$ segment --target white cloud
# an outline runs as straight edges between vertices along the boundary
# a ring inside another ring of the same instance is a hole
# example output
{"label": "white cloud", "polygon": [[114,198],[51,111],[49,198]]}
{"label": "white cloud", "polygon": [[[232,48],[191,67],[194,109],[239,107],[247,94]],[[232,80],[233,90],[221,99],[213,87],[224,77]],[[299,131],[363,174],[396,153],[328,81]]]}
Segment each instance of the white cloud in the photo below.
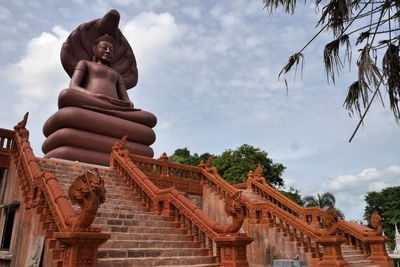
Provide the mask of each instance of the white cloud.
{"label": "white cloud", "polygon": [[168,57],[169,53],[168,51],[178,38],[182,35],[182,31],[176,23],[174,17],[169,13],[164,13],[158,14],[151,12],[143,12],[134,19],[128,22],[123,29],[123,32],[133,49],[139,66],[140,75],[144,76],[149,72],[151,68],[155,66]]}
{"label": "white cloud", "polygon": [[357,210],[357,214],[358,218],[348,218],[351,219],[361,219],[364,205],[365,207],[364,197],[367,192],[376,191],[380,191],[385,188],[392,186],[396,186],[399,184],[400,172],[400,166],[394,165],[382,170],[374,168],[369,168],[362,170],[359,174],[351,175],[343,175],[339,176],[335,179],[326,180],[323,184],[323,190],[334,193],[337,199],[337,206],[343,210],[347,216],[346,211]]}
{"label": "white cloud", "polygon": [[52,33],[43,32],[39,37],[33,39],[28,43],[25,56],[17,63],[8,65],[0,74],[9,83],[15,85],[18,89],[16,94],[18,99],[14,106],[15,111],[19,117],[26,111],[39,111],[47,108],[49,102],[53,107],[57,95],[59,91],[67,86],[68,77],[62,68],[59,57],[61,47],[68,34],[63,28],[55,26]]}

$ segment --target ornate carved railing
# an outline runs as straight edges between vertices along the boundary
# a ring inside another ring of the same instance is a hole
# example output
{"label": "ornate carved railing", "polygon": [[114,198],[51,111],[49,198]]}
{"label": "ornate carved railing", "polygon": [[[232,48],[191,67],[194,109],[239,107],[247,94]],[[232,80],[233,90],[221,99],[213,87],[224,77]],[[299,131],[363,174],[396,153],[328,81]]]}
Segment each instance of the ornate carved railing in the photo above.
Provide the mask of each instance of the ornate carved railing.
{"label": "ornate carved railing", "polygon": [[[45,230],[49,249],[53,249],[53,259],[56,265],[65,263],[61,266],[76,267],[80,266],[78,260],[84,258],[88,265],[84,266],[97,266],[97,247],[111,237],[109,234],[101,233],[95,228],[90,228],[83,232],[78,232],[73,229],[77,221],[77,216],[67,198],[60,187],[56,178],[52,172],[48,171],[43,172],[41,171],[28,140],[29,135],[29,131],[25,128],[28,114],[26,114],[23,121],[15,126],[13,159],[21,188],[23,192],[25,209],[35,209],[39,215],[43,230]],[[83,245],[86,249],[81,249]]]}
{"label": "ornate carved railing", "polygon": [[[245,234],[231,234],[225,230],[229,228],[219,224],[213,220],[198,207],[190,201],[175,188],[159,189],[150,179],[148,174],[155,173],[161,174],[162,170],[159,161],[148,159],[144,166],[144,160],[136,156],[129,156],[127,151],[122,150],[123,144],[116,144],[113,148],[110,159],[110,167],[119,173],[134,192],[139,195],[140,199],[151,212],[169,217],[179,224],[182,229],[186,229],[188,235],[192,236],[194,241],[200,241],[203,248],[209,248],[209,256],[215,256],[217,262],[222,266],[248,266],[246,255],[246,246],[254,240]],[[167,172],[173,173],[182,165],[168,164]],[[196,168],[188,168],[195,176],[199,174]],[[134,162],[142,166],[139,168]]]}
{"label": "ornate carved railing", "polygon": [[[282,204],[278,200],[280,196],[277,194],[273,201],[255,201],[243,195],[243,199],[246,205],[247,217],[250,224],[262,224],[277,228],[284,236],[289,238],[292,241],[296,241],[301,248],[303,248],[305,253],[309,253],[314,262],[318,262],[321,256],[318,243],[320,240],[322,232],[317,229],[311,227],[305,222],[298,219],[295,212],[289,212],[281,208]],[[220,177],[216,168],[209,168],[212,159],[211,159],[205,164],[201,163],[200,166],[203,170],[204,184],[210,187],[211,191],[215,192],[224,198],[228,197],[234,194],[239,190]]]}
{"label": "ornate carved railing", "polygon": [[135,165],[152,180],[157,187],[162,188],[175,187],[177,190],[197,195],[202,195],[202,187],[200,183],[202,179],[202,172],[201,168],[172,162],[168,161],[168,156],[164,153],[159,159],[155,159],[131,154],[130,158]]}
{"label": "ornate carved railing", "polygon": [[[283,216],[292,216],[295,221],[302,221],[309,228],[327,228],[323,219],[325,215],[325,211],[318,207],[305,208],[292,201],[267,184],[262,176],[262,172],[256,170],[254,174],[249,173],[247,182],[248,188],[264,199],[269,203],[273,203],[276,209],[283,211]],[[354,246],[355,249],[362,250],[364,255],[369,259],[382,266],[392,266],[392,262],[382,250],[385,243],[384,238],[379,238],[370,231],[359,229],[342,220],[338,219],[337,223],[338,233],[345,238],[347,244]],[[378,239],[380,240],[381,247],[375,245],[373,250],[370,244],[376,244]],[[376,255],[379,250],[378,256]]]}
{"label": "ornate carved railing", "polygon": [[13,131],[4,129],[0,129],[0,168],[6,168],[9,166],[10,158],[12,151],[12,150],[14,143],[14,133]]}

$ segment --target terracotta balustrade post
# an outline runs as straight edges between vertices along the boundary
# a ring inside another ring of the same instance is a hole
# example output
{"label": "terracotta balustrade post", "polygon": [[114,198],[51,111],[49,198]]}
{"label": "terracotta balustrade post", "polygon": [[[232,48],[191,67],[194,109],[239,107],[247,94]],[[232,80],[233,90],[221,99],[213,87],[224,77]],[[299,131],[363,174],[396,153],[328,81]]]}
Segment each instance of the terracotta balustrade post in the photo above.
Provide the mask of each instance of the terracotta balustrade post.
{"label": "terracotta balustrade post", "polygon": [[341,250],[341,244],[345,243],[347,239],[334,235],[332,236],[323,236],[319,238],[316,242],[317,244],[321,244],[323,247],[323,257],[321,261],[319,261],[318,266],[337,267],[342,267],[349,266],[349,265],[343,258]]}
{"label": "terracotta balustrade post", "polygon": [[250,244],[254,239],[245,235],[241,234],[234,234],[234,235],[215,238],[216,246],[220,251],[220,267],[248,267],[249,265],[247,259],[246,246]]}
{"label": "terracotta balustrade post", "polygon": [[171,217],[172,216],[172,212],[171,208],[170,201],[166,200],[165,199],[162,205],[161,215],[164,216],[166,216]]}
{"label": "terracotta balustrade post", "polygon": [[166,153],[165,152],[160,156],[161,164],[161,176],[167,176],[168,174],[168,157]]}
{"label": "terracotta balustrade post", "polygon": [[248,223],[251,224],[256,224],[257,222],[256,210],[254,209],[250,209],[249,212],[249,219]]}
{"label": "terracotta balustrade post", "polygon": [[373,264],[379,265],[383,267],[394,267],[394,263],[392,258],[388,256],[385,245],[389,240],[386,236],[369,236],[365,243],[370,246],[370,256],[366,259],[371,260],[375,263]]}
{"label": "terracotta balustrade post", "polygon": [[320,229],[323,228],[321,222],[320,223],[319,218],[317,214],[314,213],[310,216],[312,216],[312,220],[310,226],[316,228],[316,229]]}
{"label": "terracotta balustrade post", "polygon": [[97,263],[98,247],[112,237],[110,234],[97,232],[59,232],[55,233],[55,237],[61,244],[65,249],[64,257],[63,262],[63,267],[96,267]]}

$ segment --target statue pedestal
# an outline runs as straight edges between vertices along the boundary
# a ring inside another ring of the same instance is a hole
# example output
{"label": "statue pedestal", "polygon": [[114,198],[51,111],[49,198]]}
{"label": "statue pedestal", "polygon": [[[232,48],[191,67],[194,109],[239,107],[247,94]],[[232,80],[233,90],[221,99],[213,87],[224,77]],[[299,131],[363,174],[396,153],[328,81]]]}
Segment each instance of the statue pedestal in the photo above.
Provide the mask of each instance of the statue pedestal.
{"label": "statue pedestal", "polygon": [[220,249],[220,256],[221,260],[220,265],[222,267],[249,267],[249,264],[247,260],[247,255],[246,246],[251,243],[254,239],[251,237],[245,236],[238,234],[233,234],[235,235],[220,237],[215,239],[216,247]]}
{"label": "statue pedestal", "polygon": [[338,236],[321,236],[317,241],[317,243],[322,245],[323,247],[323,257],[321,261],[319,261],[318,266],[322,266],[333,267],[335,266],[346,267],[350,265],[343,259],[340,245],[347,241],[343,238]]}
{"label": "statue pedestal", "polygon": [[385,245],[389,240],[387,237],[383,236],[370,236],[366,242],[366,244],[370,246],[370,253],[371,255],[366,259],[371,260],[374,262],[374,263],[383,267],[394,267],[394,263],[392,258],[388,256]]}
{"label": "statue pedestal", "polygon": [[110,234],[95,232],[55,232],[55,237],[61,244],[65,249],[63,262],[63,266],[68,267],[97,267],[97,261],[98,247],[112,237]]}

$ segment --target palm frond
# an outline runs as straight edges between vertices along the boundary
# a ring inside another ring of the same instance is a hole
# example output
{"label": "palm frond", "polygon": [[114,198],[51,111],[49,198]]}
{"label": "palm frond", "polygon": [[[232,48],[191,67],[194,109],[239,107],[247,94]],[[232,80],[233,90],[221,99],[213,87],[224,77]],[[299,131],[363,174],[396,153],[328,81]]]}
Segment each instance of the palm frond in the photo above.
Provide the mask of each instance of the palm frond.
{"label": "palm frond", "polygon": [[361,93],[361,88],[359,85],[359,81],[355,81],[350,85],[347,96],[344,102],[343,106],[344,106],[346,110],[348,110],[350,116],[356,113],[361,117],[361,112],[360,101],[359,101]]}
{"label": "palm frond", "polygon": [[331,78],[333,83],[335,83],[335,72],[338,73],[343,69],[344,63],[340,58],[339,53],[339,49],[341,45],[345,45],[346,47],[344,58],[344,61],[348,61],[350,66],[351,60],[351,47],[348,35],[344,35],[329,43],[325,46],[324,53],[324,63],[328,81],[329,81],[329,77]]}
{"label": "palm frond", "polygon": [[304,205],[304,207],[314,207],[319,206],[318,204],[318,200],[313,196],[310,195],[308,196],[303,197]]}
{"label": "palm frond", "polygon": [[321,25],[325,24],[325,20],[328,25],[328,29],[332,30],[335,37],[340,36],[343,32],[345,26],[351,14],[352,10],[352,1],[346,0],[336,0],[334,1],[330,1],[327,5],[323,7],[321,17],[317,25],[321,24]]}
{"label": "palm frond", "polygon": [[370,30],[367,31],[363,32],[360,33],[360,34],[358,38],[357,37],[356,45],[360,44],[361,43],[362,43],[367,37],[368,39],[371,34]]}
{"label": "palm frond", "polygon": [[284,9],[286,13],[288,13],[293,14],[295,10],[297,0],[263,0],[264,4],[264,8],[269,9],[270,13],[271,11],[272,13],[273,9],[277,9],[281,5]]}
{"label": "palm frond", "polygon": [[[382,79],[382,77],[378,68],[376,65],[376,51],[371,45],[367,43],[360,53],[359,59],[357,63],[358,67],[358,85],[360,88],[360,98],[362,101],[364,108],[368,102],[368,92],[371,91],[371,87],[374,88],[378,88],[379,84]],[[370,50],[373,54],[374,60],[370,57]]]}
{"label": "palm frond", "polygon": [[[297,68],[301,60],[301,73],[303,72],[304,62],[304,55],[300,52],[296,53],[289,57],[288,63],[283,67],[278,76],[278,80],[282,74],[285,74],[290,71],[294,64],[295,66],[296,64],[295,71],[295,77],[296,79],[297,69]],[[286,89],[288,90],[288,85],[286,79],[285,80]]]}
{"label": "palm frond", "polygon": [[340,209],[336,208],[335,209],[336,213],[337,211],[338,217],[339,218],[342,220],[345,220],[345,215],[344,214]]}
{"label": "palm frond", "polygon": [[336,201],[335,197],[332,193],[328,192],[326,192],[320,197],[321,201],[321,205],[320,207],[324,209],[331,206],[335,206]]}
{"label": "palm frond", "polygon": [[387,89],[389,97],[390,105],[395,117],[396,121],[398,122],[400,118],[399,102],[400,96],[400,64],[399,47],[393,44],[389,44],[382,61],[383,75],[387,83]]}

